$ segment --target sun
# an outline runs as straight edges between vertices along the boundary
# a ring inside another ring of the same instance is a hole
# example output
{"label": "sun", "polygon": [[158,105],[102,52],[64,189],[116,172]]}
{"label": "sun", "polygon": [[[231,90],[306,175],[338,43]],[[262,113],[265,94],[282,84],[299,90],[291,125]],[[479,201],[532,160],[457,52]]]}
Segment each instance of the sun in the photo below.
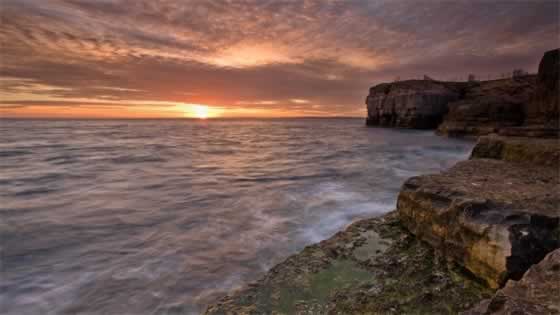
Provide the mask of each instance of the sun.
{"label": "sun", "polygon": [[192,108],[192,113],[194,117],[201,119],[207,119],[209,116],[209,109],[207,106],[199,105],[193,105]]}
{"label": "sun", "polygon": [[184,116],[182,117],[189,118],[203,119],[219,117],[223,111],[220,107],[208,106],[200,104],[180,103],[175,106],[176,115],[177,114]]}

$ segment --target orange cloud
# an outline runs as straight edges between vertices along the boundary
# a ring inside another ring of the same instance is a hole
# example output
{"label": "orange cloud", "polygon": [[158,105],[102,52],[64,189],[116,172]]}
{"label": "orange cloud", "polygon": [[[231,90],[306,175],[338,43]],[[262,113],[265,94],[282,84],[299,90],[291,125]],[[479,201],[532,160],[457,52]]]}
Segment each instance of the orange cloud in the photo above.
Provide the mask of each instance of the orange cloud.
{"label": "orange cloud", "polygon": [[107,116],[138,115],[173,116],[186,114],[174,107],[186,104],[200,104],[216,110],[215,117],[257,116],[362,115],[364,96],[369,86],[398,76],[404,79],[427,75],[444,79],[472,73],[482,77],[519,68],[534,71],[541,53],[557,45],[557,24],[560,10],[558,1],[424,1],[420,10],[417,4],[406,0],[376,1],[329,1],[313,0],[284,2],[251,0],[240,2],[157,0],[124,1],[3,0],[1,11],[0,110],[6,115],[54,115],[58,110],[61,116],[93,114]]}

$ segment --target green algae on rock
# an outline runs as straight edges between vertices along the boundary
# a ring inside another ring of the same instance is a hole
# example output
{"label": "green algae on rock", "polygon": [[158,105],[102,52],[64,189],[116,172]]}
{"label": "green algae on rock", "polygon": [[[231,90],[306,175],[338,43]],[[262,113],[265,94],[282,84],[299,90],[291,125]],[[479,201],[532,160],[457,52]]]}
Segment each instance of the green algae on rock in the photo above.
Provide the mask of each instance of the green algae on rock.
{"label": "green algae on rock", "polygon": [[431,313],[452,314],[467,309],[484,297],[488,297],[492,292],[482,284],[476,281],[455,264],[450,264],[435,254],[431,248],[415,238],[402,228],[394,212],[383,217],[358,221],[329,239],[317,244],[306,247],[303,251],[290,257],[272,269],[259,281],[221,300],[208,308],[206,314],[348,314]]}

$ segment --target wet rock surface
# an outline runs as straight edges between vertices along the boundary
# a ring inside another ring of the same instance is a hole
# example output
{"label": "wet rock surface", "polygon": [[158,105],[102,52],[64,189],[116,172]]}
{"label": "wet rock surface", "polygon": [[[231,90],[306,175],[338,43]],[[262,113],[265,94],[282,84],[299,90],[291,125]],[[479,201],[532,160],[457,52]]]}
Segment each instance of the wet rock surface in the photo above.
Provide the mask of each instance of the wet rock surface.
{"label": "wet rock surface", "polygon": [[484,297],[489,297],[492,291],[473,278],[460,267],[436,255],[433,249],[409,234],[401,225],[397,215],[393,212],[383,217],[358,221],[329,239],[318,244],[312,245],[273,268],[259,281],[222,299],[208,308],[206,314],[384,314],[423,313],[454,314],[468,309]]}
{"label": "wet rock surface", "polygon": [[531,265],[538,262],[549,252],[559,247],[558,233],[560,212],[558,208],[560,204],[559,177],[557,167],[540,167],[488,159],[475,159],[459,163],[447,171],[438,174],[413,177],[404,184],[398,199],[397,207],[403,224],[415,235],[440,251],[445,256],[461,265],[494,288],[498,288],[509,279],[519,279]]}
{"label": "wet rock surface", "polygon": [[530,268],[520,281],[508,281],[505,287],[497,291],[495,295],[490,299],[484,300],[472,309],[462,314],[467,315],[514,314],[538,315],[539,314],[560,314],[560,248],[549,254],[539,263]]}

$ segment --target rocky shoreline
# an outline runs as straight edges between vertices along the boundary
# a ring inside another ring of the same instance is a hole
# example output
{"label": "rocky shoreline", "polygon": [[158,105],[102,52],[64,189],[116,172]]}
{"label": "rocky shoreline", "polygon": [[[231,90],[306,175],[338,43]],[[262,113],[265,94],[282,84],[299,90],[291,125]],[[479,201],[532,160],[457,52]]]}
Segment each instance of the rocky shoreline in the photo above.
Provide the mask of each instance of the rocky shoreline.
{"label": "rocky shoreline", "polygon": [[358,221],[329,239],[307,247],[301,252],[290,257],[269,271],[264,278],[244,289],[222,299],[207,310],[207,314],[342,314],[390,313],[397,314],[411,312],[435,312],[446,313],[466,310],[481,299],[490,297],[491,291],[474,278],[464,273],[458,265],[448,262],[429,246],[417,239],[404,228],[399,220],[398,213],[394,211],[382,217]]}
{"label": "rocky shoreline", "polygon": [[560,314],[560,143],[558,137],[558,96],[560,49],[544,53],[538,75],[497,81],[454,83],[428,80],[387,83],[373,87],[366,101],[368,108],[367,124],[376,126],[437,129],[439,134],[454,136],[480,136],[470,158],[441,173],[413,177],[405,182],[398,197],[397,209],[381,217],[358,221],[329,239],[307,247],[273,268],[260,280],[221,299],[207,309],[206,314],[524,314]]}

